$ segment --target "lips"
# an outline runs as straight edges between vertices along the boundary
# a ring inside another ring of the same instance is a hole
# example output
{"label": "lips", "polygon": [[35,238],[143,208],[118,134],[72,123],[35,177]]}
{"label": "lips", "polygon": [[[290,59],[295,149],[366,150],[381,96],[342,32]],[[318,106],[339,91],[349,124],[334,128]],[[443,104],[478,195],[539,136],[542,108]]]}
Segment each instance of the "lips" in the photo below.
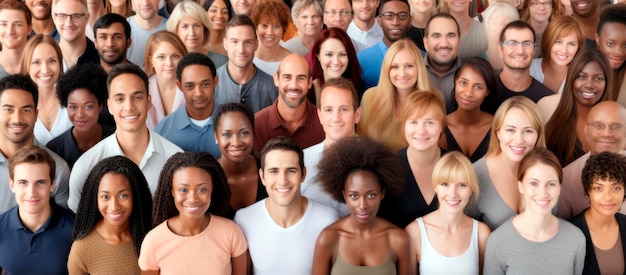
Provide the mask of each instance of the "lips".
{"label": "lips", "polygon": [[292,187],[278,187],[273,189],[275,190],[275,191],[280,194],[284,194],[289,193],[292,189]]}
{"label": "lips", "polygon": [[526,147],[514,146],[509,146],[509,147],[513,153],[521,155],[522,154],[525,152]]}
{"label": "lips", "polygon": [[22,133],[26,130],[27,126],[28,125],[20,124],[10,124],[8,128],[12,133],[16,134],[20,134]]}
{"label": "lips", "polygon": [[597,92],[583,91],[578,92],[580,93],[583,98],[587,99],[591,99],[595,98],[595,97],[597,94]]}

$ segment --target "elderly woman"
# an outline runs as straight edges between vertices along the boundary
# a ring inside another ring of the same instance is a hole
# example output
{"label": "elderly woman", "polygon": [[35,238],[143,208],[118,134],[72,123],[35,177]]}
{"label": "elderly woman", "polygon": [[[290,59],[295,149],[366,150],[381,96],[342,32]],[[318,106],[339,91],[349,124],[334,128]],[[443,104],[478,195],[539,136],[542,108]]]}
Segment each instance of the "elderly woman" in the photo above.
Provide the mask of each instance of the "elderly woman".
{"label": "elderly woman", "polygon": [[293,3],[291,10],[291,15],[295,24],[298,29],[298,35],[295,37],[283,43],[283,47],[292,52],[304,56],[310,51],[322,30],[323,25],[322,18],[323,10],[320,1],[314,0],[298,0]]}

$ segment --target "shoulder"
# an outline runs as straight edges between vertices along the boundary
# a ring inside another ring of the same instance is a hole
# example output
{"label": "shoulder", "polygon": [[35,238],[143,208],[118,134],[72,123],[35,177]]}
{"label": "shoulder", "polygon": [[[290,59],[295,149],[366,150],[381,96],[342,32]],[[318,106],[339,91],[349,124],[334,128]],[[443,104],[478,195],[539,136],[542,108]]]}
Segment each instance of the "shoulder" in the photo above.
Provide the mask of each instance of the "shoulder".
{"label": "shoulder", "polygon": [[264,216],[261,215],[265,207],[265,198],[253,204],[243,208],[239,209],[236,213],[234,217],[234,222],[239,225],[243,226],[247,224],[255,223]]}
{"label": "shoulder", "polygon": [[255,113],[255,125],[257,124],[257,120],[267,120],[275,108],[275,104],[273,104],[271,105],[266,107]]}
{"label": "shoulder", "polygon": [[150,137],[153,141],[156,147],[157,146],[156,150],[166,154],[166,155],[170,156],[178,152],[184,152],[181,148],[156,132],[152,131],[150,131]]}
{"label": "shoulder", "polygon": [[584,243],[585,238],[583,233],[582,232],[578,227],[571,223],[565,220],[558,218],[559,222],[559,233],[557,234],[562,234],[567,236],[566,240],[580,240]]}
{"label": "shoulder", "polygon": [[320,223],[324,222],[327,225],[331,224],[339,218],[336,210],[332,208],[322,204],[308,198],[308,202],[311,208],[311,213],[310,217],[313,217],[314,221]]}
{"label": "shoulder", "polygon": [[322,230],[318,237],[317,242],[317,246],[324,247],[332,247],[337,244],[338,241],[340,236],[340,233],[338,229],[337,224],[341,221],[337,221],[329,226]]}

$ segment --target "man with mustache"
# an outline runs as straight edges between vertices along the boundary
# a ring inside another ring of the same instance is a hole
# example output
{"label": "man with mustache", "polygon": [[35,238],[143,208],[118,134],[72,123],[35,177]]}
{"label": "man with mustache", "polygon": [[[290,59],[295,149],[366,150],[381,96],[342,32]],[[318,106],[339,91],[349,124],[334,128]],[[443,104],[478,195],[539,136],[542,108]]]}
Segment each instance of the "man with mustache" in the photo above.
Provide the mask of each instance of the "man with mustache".
{"label": "man with mustache", "polygon": [[454,17],[447,13],[438,13],[430,18],[426,25],[423,40],[426,51],[426,55],[424,60],[430,82],[434,85],[438,87],[445,97],[447,114],[454,111],[453,103],[454,99],[451,95],[454,88],[454,76],[456,72],[461,65],[461,60],[458,56],[460,44],[460,27]]}
{"label": "man with mustache", "polygon": [[504,64],[502,71],[496,75],[497,91],[496,103],[489,111],[494,114],[500,104],[510,97],[517,96],[525,96],[536,102],[543,97],[554,93],[549,89],[530,75],[530,66],[537,47],[536,41],[536,35],[530,24],[520,20],[511,22],[504,27],[500,35],[500,43],[498,50]]}
{"label": "man with mustache", "polygon": [[104,15],[97,20],[94,25],[95,46],[98,52],[100,59],[100,64],[107,73],[108,74],[115,65],[129,62],[126,56],[127,50],[131,44],[131,27],[125,17],[115,13],[110,13]]}
{"label": "man with mustache", "polygon": [[324,140],[325,136],[323,128],[317,115],[317,108],[307,100],[307,94],[312,84],[312,80],[309,71],[309,66],[304,57],[296,54],[290,54],[281,61],[278,71],[274,75],[274,84],[278,87],[279,97],[275,100],[273,104],[263,109],[255,114],[254,137],[254,154],[258,156],[266,142],[277,136],[285,136],[290,137],[296,141],[301,148],[307,148]]}

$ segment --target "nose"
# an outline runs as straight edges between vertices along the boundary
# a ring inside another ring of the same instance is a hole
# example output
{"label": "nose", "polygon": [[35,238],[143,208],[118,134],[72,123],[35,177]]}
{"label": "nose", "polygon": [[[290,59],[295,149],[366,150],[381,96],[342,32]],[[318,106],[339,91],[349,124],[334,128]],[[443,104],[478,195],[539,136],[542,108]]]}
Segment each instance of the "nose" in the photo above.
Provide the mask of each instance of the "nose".
{"label": "nose", "polygon": [[113,45],[113,38],[111,37],[107,37],[105,40],[105,47],[109,47],[109,46]]}
{"label": "nose", "polygon": [[369,205],[367,201],[367,196],[362,196],[359,198],[358,205],[359,209],[363,210],[367,210],[369,207]]}
{"label": "nose", "polygon": [[400,21],[397,15],[391,20],[392,25],[400,25]]}

